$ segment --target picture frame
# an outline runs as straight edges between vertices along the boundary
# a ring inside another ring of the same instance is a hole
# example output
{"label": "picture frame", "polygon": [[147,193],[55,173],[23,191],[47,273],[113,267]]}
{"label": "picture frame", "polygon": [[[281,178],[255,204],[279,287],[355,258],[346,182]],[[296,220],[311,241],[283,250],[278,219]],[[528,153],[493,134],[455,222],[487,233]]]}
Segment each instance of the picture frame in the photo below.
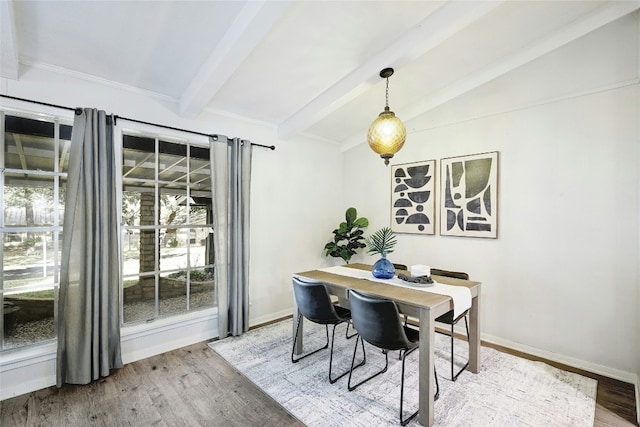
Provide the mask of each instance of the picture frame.
{"label": "picture frame", "polygon": [[440,236],[451,236],[497,238],[498,216],[498,165],[499,160],[498,151],[440,159],[440,182],[441,186],[440,209]]}
{"label": "picture frame", "polygon": [[391,168],[391,229],[396,233],[410,233],[430,235],[435,234],[435,202],[436,160],[427,160],[417,162],[394,165]]}

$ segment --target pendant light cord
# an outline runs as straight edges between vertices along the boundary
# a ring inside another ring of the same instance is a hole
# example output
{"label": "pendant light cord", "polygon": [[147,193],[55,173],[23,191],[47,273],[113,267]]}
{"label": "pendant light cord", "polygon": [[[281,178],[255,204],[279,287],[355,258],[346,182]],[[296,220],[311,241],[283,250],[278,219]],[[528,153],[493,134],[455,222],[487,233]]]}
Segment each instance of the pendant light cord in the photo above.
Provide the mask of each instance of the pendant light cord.
{"label": "pendant light cord", "polygon": [[387,110],[389,107],[389,101],[388,103],[389,95],[389,79],[387,76],[386,81],[386,97],[385,106]]}

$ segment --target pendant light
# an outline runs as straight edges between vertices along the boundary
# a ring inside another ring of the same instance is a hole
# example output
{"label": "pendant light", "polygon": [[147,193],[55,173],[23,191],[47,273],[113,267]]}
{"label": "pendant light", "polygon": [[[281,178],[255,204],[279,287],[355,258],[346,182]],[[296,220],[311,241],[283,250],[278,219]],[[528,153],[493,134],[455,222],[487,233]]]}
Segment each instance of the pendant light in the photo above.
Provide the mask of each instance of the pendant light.
{"label": "pendant light", "polygon": [[403,123],[389,108],[389,78],[394,72],[393,68],[386,68],[380,71],[380,77],[386,79],[386,103],[385,108],[373,122],[369,128],[367,137],[368,143],[372,150],[380,155],[385,161],[385,165],[389,165],[389,159],[401,149],[406,139],[406,129]]}

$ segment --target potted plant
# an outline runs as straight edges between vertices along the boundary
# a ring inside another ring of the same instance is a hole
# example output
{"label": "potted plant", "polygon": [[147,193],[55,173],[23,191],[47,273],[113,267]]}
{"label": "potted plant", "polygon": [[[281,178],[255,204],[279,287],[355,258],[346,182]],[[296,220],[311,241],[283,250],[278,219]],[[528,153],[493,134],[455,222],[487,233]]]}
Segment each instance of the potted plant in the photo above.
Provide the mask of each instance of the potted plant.
{"label": "potted plant", "polygon": [[364,232],[362,229],[368,227],[368,219],[364,217],[357,218],[357,210],[351,207],[346,210],[345,217],[346,222],[341,222],[338,228],[333,231],[334,236],[333,240],[327,243],[324,248],[326,256],[338,257],[343,259],[347,264],[355,253],[358,249],[366,247],[363,236]]}
{"label": "potted plant", "polygon": [[370,254],[380,254],[381,258],[375,263],[372,269],[372,273],[376,278],[389,279],[394,277],[395,271],[393,264],[386,259],[387,254],[393,252],[395,246],[397,242],[395,234],[390,227],[384,227],[365,239],[365,243],[369,248],[367,252]]}

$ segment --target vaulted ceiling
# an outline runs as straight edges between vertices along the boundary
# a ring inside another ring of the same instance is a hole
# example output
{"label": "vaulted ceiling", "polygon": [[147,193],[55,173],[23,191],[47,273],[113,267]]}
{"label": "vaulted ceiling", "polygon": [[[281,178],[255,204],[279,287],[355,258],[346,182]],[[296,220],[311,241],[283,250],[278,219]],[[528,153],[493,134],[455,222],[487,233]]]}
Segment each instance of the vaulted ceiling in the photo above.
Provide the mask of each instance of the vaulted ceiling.
{"label": "vaulted ceiling", "polygon": [[196,117],[206,110],[226,115],[245,118],[274,126],[283,139],[302,133],[351,147],[365,141],[368,125],[384,107],[385,86],[378,72],[389,65],[397,70],[390,80],[390,107],[405,122],[640,8],[640,1],[245,1],[32,1],[0,0],[0,76],[18,80],[31,68],[41,68],[147,94],[171,102],[179,116]]}

